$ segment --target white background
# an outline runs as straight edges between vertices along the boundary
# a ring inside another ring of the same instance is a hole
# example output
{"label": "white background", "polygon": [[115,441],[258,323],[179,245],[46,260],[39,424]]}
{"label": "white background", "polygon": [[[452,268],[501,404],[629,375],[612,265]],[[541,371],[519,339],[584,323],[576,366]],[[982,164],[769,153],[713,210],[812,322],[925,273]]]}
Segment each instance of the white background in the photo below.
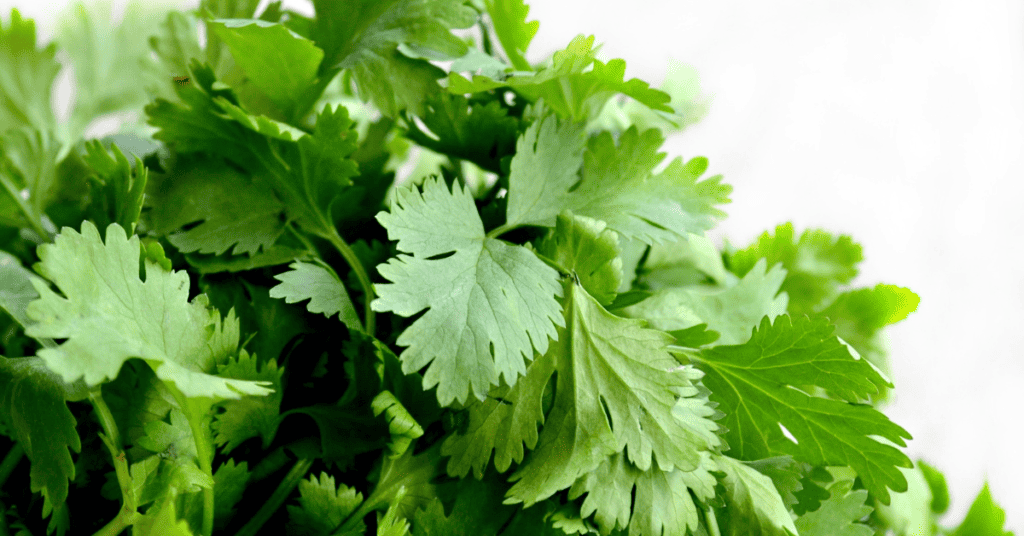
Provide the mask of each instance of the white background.
{"label": "white background", "polygon": [[[706,155],[713,173],[722,173],[734,189],[728,218],[712,236],[741,246],[780,223],[793,220],[797,232],[816,227],[852,235],[865,249],[857,287],[882,282],[909,287],[921,296],[921,306],[906,321],[889,328],[897,397],[886,413],[915,436],[908,450],[946,472],[953,501],[946,525],[958,524],[986,477],[998,502],[1008,510],[1007,528],[1024,534],[1024,458],[1021,454],[1024,419],[1024,256],[1022,248],[1024,211],[1024,4],[1007,0],[969,1],[937,0],[776,0],[657,1],[653,0],[536,0],[529,17],[542,22],[528,58],[536,62],[582,33],[596,35],[604,59],[625,58],[628,74],[659,84],[670,57],[696,66],[713,104],[705,120],[667,142],[669,157]],[[13,4],[39,21],[44,39],[62,2],[0,1],[4,20]],[[295,1],[284,3],[311,12],[308,2]]]}

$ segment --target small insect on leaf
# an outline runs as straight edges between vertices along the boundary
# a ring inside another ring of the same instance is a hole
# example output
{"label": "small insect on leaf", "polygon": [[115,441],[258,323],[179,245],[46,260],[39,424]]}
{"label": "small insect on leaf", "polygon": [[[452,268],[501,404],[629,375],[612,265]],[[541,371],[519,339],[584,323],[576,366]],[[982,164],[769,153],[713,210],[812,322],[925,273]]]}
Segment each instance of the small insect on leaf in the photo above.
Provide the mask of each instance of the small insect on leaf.
{"label": "small insect on leaf", "polygon": [[187,76],[175,76],[173,79],[176,84],[183,86],[187,85],[190,81],[190,78]]}

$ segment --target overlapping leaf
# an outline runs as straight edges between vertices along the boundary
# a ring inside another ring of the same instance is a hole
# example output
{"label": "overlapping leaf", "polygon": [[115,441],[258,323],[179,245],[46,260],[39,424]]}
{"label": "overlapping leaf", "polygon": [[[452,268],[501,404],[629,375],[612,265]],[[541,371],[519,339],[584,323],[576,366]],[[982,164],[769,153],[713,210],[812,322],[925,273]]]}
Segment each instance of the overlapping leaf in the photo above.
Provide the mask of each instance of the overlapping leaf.
{"label": "overlapping leaf", "polygon": [[239,338],[237,321],[231,314],[223,321],[218,313],[211,312],[204,295],[188,302],[189,276],[182,272],[167,272],[150,262],[146,262],[146,281],[139,278],[139,237],[128,238],[121,226],[110,224],[104,244],[95,226],[88,221],[83,223],[81,233],[66,227],[52,245],[40,246],[37,271],[57,286],[63,297],[38,281],[33,283],[41,298],[29,304],[27,314],[34,323],[25,330],[31,336],[66,340],[56,348],[43,348],[38,354],[49,368],[69,382],[84,377],[86,384],[93,386],[115,378],[124,362],[132,357],[145,359],[162,380],[174,383],[186,397],[239,398],[240,393],[263,395],[270,391],[254,382],[224,379],[209,375],[215,364],[235,351]]}
{"label": "overlapping leaf", "polygon": [[[641,134],[635,129],[627,130],[616,144],[607,132],[590,139],[582,158],[583,140],[581,127],[549,117],[538,121],[521,137],[511,163],[507,224],[554,226],[556,215],[564,209],[605,222],[613,230],[628,238],[636,239],[649,244],[686,238],[687,233],[702,233],[713,226],[713,218],[725,215],[713,205],[727,202],[731,187],[719,184],[720,176],[696,182],[707,166],[706,159],[698,158],[685,163],[678,158],[656,176],[652,172],[665,155],[657,152],[663,140],[657,130],[650,130]],[[581,178],[576,172],[582,165]]]}
{"label": "overlapping leaf", "polygon": [[508,110],[493,99],[485,104],[471,103],[463,96],[440,93],[426,101],[424,114],[421,118],[429,133],[422,131],[414,122],[410,122],[408,136],[419,145],[440,153],[469,160],[486,170],[497,173],[501,171],[500,158],[514,152],[518,135],[519,119],[508,115]]}
{"label": "overlapping leaf", "polygon": [[0,98],[0,135],[13,128],[25,126],[40,130],[49,130],[54,121],[50,103],[50,88],[60,68],[55,58],[57,46],[53,43],[41,49],[37,48],[34,20],[23,18],[17,9],[12,9],[7,27],[0,21]]}
{"label": "overlapping leaf", "polygon": [[[734,456],[744,459],[758,459],[787,454],[813,465],[852,466],[872,494],[884,503],[889,503],[889,490],[904,491],[908,485],[899,468],[912,466],[910,460],[898,449],[870,437],[881,436],[904,447],[911,435],[870,406],[851,403],[866,399],[888,383],[865,360],[854,358],[843,344],[832,335],[833,329],[822,319],[780,316],[771,324],[766,316],[746,344],[706,349],[694,357],[705,374],[704,382],[712,392],[711,400],[722,404],[721,408],[727,415],[721,423],[729,430],[725,436]],[[842,400],[820,398],[805,394],[812,386],[824,388]],[[794,438],[789,440],[784,430]]]}
{"label": "overlapping leaf", "polygon": [[725,475],[721,482],[724,486],[726,508],[720,510],[719,522],[722,534],[730,536],[745,536],[753,534],[769,536],[795,536],[798,531],[778,491],[774,486],[771,479],[741,461],[727,456],[717,455],[713,457],[719,469]]}
{"label": "overlapping leaf", "polygon": [[[343,484],[336,486],[334,477],[322,472],[318,480],[316,476],[312,476],[307,480],[300,481],[298,487],[300,493],[299,506],[287,506],[289,517],[289,534],[303,534],[313,536],[327,536],[333,534],[342,524],[363,502],[363,495],[352,488]],[[352,530],[344,532],[341,536],[355,536],[364,534],[366,529],[364,523],[360,522]]]}
{"label": "overlapping leaf", "polygon": [[363,331],[363,327],[344,285],[329,266],[321,264],[297,262],[290,265],[290,271],[279,274],[275,277],[280,283],[270,289],[269,296],[273,298],[284,298],[287,304],[310,300],[306,308],[313,313],[322,313],[329,318],[338,312],[340,321],[353,330]]}
{"label": "overlapping leaf", "polygon": [[596,469],[577,480],[569,491],[570,500],[586,493],[581,509],[581,517],[593,515],[603,535],[616,530],[629,530],[629,534],[655,536],[696,532],[700,523],[699,510],[703,508],[693,500],[708,501],[714,497],[717,479],[710,473],[718,468],[708,453],[704,452],[699,466],[691,471],[674,470],[662,471],[656,468],[641,471],[621,454],[616,454],[607,459]]}
{"label": "overlapping leaf", "polygon": [[221,405],[224,411],[215,415],[212,425],[216,443],[223,446],[223,452],[230,452],[247,439],[258,436],[262,439],[263,448],[267,448],[275,436],[279,422],[280,405],[283,397],[282,380],[284,369],[278,367],[275,359],[268,360],[261,369],[255,356],[250,356],[245,350],[241,350],[238,357],[223,365],[218,366],[218,376],[232,379],[267,382],[273,391],[269,396],[250,397],[224,401]]}
{"label": "overlapping leaf", "polygon": [[872,512],[872,507],[865,505],[868,494],[866,490],[860,490],[852,491],[853,481],[849,480],[842,480],[829,487],[830,498],[822,503],[820,508],[812,512],[807,513],[796,520],[795,525],[801,536],[872,536],[875,532],[871,527],[857,522]]}
{"label": "overlapping leaf", "polygon": [[441,90],[436,80],[444,76],[444,71],[419,58],[454,59],[467,53],[467,45],[451,33],[452,28],[467,28],[475,22],[476,16],[472,8],[457,0],[360,0],[344,3],[327,0],[315,0],[314,5],[317,16],[312,31],[313,39],[325,53],[324,66],[329,69],[335,67],[352,71],[362,99],[371,100],[387,117],[395,117],[400,110],[407,109],[415,115],[422,115],[424,103],[429,95]]}
{"label": "overlapping leaf", "polygon": [[409,187],[398,190],[391,212],[378,214],[377,218],[405,254],[378,266],[379,273],[392,283],[376,285],[378,297],[372,304],[373,311],[389,311],[407,317],[429,309],[400,335],[396,343],[409,347],[400,355],[406,373],[428,366],[424,376],[424,389],[438,385],[437,398],[443,406],[456,399],[463,403],[471,392],[480,399],[502,378],[511,385],[526,371],[526,360],[548,348],[548,337],[555,337],[555,324],[560,324],[557,273],[525,248],[484,236],[483,226],[468,190],[456,187],[450,192],[438,178],[425,180],[422,193]]}
{"label": "overlapping leaf", "polygon": [[554,53],[551,65],[534,73],[515,73],[501,81],[477,74],[470,81],[457,73],[449,73],[449,91],[458,94],[475,93],[507,86],[534,101],[541,99],[561,116],[580,121],[598,112],[608,99],[617,94],[624,94],[653,109],[668,112],[674,111],[666,104],[672,99],[668,94],[652,88],[645,82],[636,78],[625,80],[626,62],[616,58],[606,63],[596,59],[596,51],[593,47],[594,37],[579,35],[564,49]]}

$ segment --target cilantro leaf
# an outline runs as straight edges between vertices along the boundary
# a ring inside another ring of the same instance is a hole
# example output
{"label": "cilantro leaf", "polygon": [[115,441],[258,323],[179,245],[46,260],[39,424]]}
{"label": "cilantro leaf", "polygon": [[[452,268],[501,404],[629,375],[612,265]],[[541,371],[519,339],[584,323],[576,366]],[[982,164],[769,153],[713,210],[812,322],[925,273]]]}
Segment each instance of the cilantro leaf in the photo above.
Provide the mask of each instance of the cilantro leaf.
{"label": "cilantro leaf", "polygon": [[212,475],[208,475],[201,470],[196,441],[189,426],[187,418],[180,408],[172,408],[170,412],[170,423],[156,419],[145,424],[144,433],[135,443],[139,446],[160,456],[164,467],[160,472],[165,484],[159,487],[168,494],[170,486],[187,493],[197,492],[204,488],[210,488],[214,486]]}
{"label": "cilantro leaf", "polygon": [[621,311],[628,317],[646,319],[654,328],[669,332],[686,329],[705,323],[708,329],[721,334],[720,344],[741,344],[750,339],[751,332],[766,315],[772,319],[786,312],[787,295],[777,293],[785,276],[784,270],[777,266],[766,272],[762,261],[742,279],[728,287],[710,290],[702,287],[685,288],[666,288],[655,292],[648,298]]}
{"label": "cilantro leaf", "polygon": [[964,520],[950,536],[1013,536],[1013,532],[1004,532],[1005,514],[1004,510],[993,501],[987,481],[971,506]]}
{"label": "cilantro leaf", "polygon": [[870,526],[856,522],[872,512],[872,508],[864,504],[869,493],[865,490],[851,491],[854,482],[850,480],[842,480],[829,487],[830,498],[824,501],[819,509],[805,514],[797,519],[795,524],[801,536],[870,536],[876,533]]}
{"label": "cilantro leaf", "polygon": [[187,397],[210,396],[233,400],[244,394],[264,395],[270,392],[255,382],[224,379],[209,375],[215,364],[236,350],[238,342],[238,324],[232,314],[222,321],[219,314],[210,312],[205,295],[188,302],[189,278],[184,272],[167,272],[150,261],[145,262],[146,281],[139,279],[139,237],[128,238],[120,225],[112,224],[107,228],[107,242],[103,242],[95,226],[86,220],[80,233],[66,227],[53,243],[39,246],[37,272],[54,283],[64,293],[63,298],[41,282],[33,283],[41,298],[29,304],[27,314],[35,323],[26,328],[26,335],[67,340],[55,348],[43,348],[37,353],[48,366],[67,381],[83,378],[89,387],[113,379],[127,359],[135,357],[145,360],[162,380],[172,382]]}
{"label": "cilantro leaf", "polygon": [[[741,345],[713,347],[693,356],[699,367],[706,372],[705,383],[712,391],[711,400],[721,403],[726,416],[721,423],[729,430],[724,436],[737,456],[748,460],[786,454],[813,465],[848,465],[855,470],[871,493],[884,503],[890,502],[887,487],[897,491],[907,490],[907,482],[898,468],[911,466],[910,460],[898,449],[869,437],[877,435],[904,446],[903,438],[910,438],[909,433],[869,406],[810,396],[806,392],[810,386],[818,386],[843,399],[855,402],[868,397],[887,383],[867,362],[854,358],[832,333],[833,329],[824,319],[792,318],[782,315],[772,323],[765,317],[748,342]],[[794,438],[788,440],[784,430]]]}
{"label": "cilantro leaf", "polygon": [[[232,255],[255,254],[262,248],[266,250],[275,243],[284,230],[282,215],[284,207],[265,183],[251,179],[235,169],[218,160],[200,157],[190,159],[180,158],[168,174],[156,174],[147,196],[147,204],[151,207],[148,213],[151,227],[155,232],[167,235],[167,240],[183,253],[198,253],[221,255],[233,247]],[[197,224],[185,230],[179,230],[191,224]]]}
{"label": "cilantro leaf", "polygon": [[296,220],[308,231],[323,237],[332,237],[336,233],[332,211],[333,205],[352,183],[351,177],[358,173],[358,165],[348,157],[358,148],[354,126],[344,107],[332,108],[328,106],[318,114],[313,133],[294,140],[292,134],[268,120],[250,121],[244,113],[240,117],[236,105],[229,100],[230,91],[214,89],[215,80],[208,67],[193,62],[192,69],[199,89],[187,86],[178,90],[184,102],[179,104],[160,99],[147,107],[150,123],[161,129],[153,136],[174,146],[180,152],[188,153],[204,151],[222,156],[268,184],[281,199],[290,218]]}
{"label": "cilantro leaf", "polygon": [[615,454],[607,459],[595,470],[579,478],[569,491],[569,500],[588,494],[581,507],[581,516],[586,517],[596,513],[595,519],[603,534],[628,528],[630,534],[665,535],[697,530],[700,520],[698,505],[693,498],[705,503],[714,497],[717,480],[710,472],[718,469],[707,452],[703,451],[700,465],[692,471],[673,470],[663,471],[653,468],[643,472],[631,463],[621,454]]}
{"label": "cilantro leaf", "polygon": [[539,27],[539,21],[525,22],[529,12],[529,7],[521,0],[486,0],[485,5],[498,38],[506,55],[516,69],[527,71],[532,69],[525,57],[526,52]]}
{"label": "cilantro leaf", "polygon": [[502,534],[518,534],[501,530],[517,510],[502,503],[503,486],[499,479],[489,477],[485,480],[463,479],[458,482],[455,500],[447,516],[441,500],[435,499],[427,504],[426,508],[417,511],[412,518],[414,528],[413,533],[417,536],[484,536]]}
{"label": "cilantro leaf", "polygon": [[[334,477],[322,471],[319,480],[314,476],[299,482],[298,487],[300,493],[299,506],[287,506],[289,517],[288,534],[315,536],[330,536],[363,503],[363,495],[352,488],[343,484],[336,486]],[[360,521],[354,528],[341,534],[345,536],[363,535],[367,527]]]}
{"label": "cilantro leaf", "polygon": [[290,271],[274,276],[280,283],[269,290],[270,298],[284,298],[286,303],[296,303],[309,299],[307,310],[313,313],[322,313],[329,318],[339,312],[339,318],[349,329],[363,331],[363,327],[353,304],[344,285],[333,270],[324,263],[315,264],[311,263],[297,262],[290,265]]}
{"label": "cilantro leaf", "polygon": [[725,488],[726,508],[720,510],[719,520],[723,535],[736,536],[745,536],[750,534],[777,535],[797,535],[798,531],[779,493],[769,477],[765,476],[743,462],[727,456],[715,455],[713,458],[724,477],[721,481]]}
{"label": "cilantro leaf", "polygon": [[716,425],[708,419],[712,410],[702,405],[688,407],[687,400],[699,393],[694,384],[701,374],[690,366],[677,368],[677,362],[663,349],[670,339],[666,334],[644,328],[641,321],[621,318],[608,313],[583,289],[570,281],[566,283],[565,314],[566,326],[559,329],[558,338],[544,357],[536,359],[533,366],[554,368],[558,371],[553,405],[534,449],[510,480],[517,481],[510,491],[508,501],[523,502],[528,506],[570,486],[579,476],[594,469],[608,456],[625,449],[629,460],[643,471],[651,468],[653,458],[661,470],[677,469],[692,470],[700,463],[699,451],[717,445]]}
{"label": "cilantro leaf", "polygon": [[884,341],[881,336],[881,330],[886,326],[903,320],[912,312],[916,310],[921,300],[911,289],[887,284],[879,284],[874,287],[854,289],[839,294],[829,306],[820,311],[819,315],[827,317],[836,326],[837,334],[856,349],[864,357],[884,371],[889,370]]}
{"label": "cilantro leaf", "polygon": [[385,390],[380,392],[372,401],[371,406],[375,416],[385,415],[385,419],[388,423],[390,437],[391,441],[388,443],[389,457],[400,457],[409,447],[412,440],[422,436],[424,432],[421,426],[396,397],[389,391]]}
{"label": "cilantro leaf", "polygon": [[696,285],[712,282],[720,286],[728,286],[736,280],[728,273],[723,264],[721,254],[709,238],[690,233],[684,240],[672,243],[651,245],[642,267],[638,272],[637,279],[653,290],[658,290]]}
{"label": "cilantro leaf", "polygon": [[515,117],[508,115],[508,110],[493,99],[485,104],[471,103],[464,96],[439,93],[426,101],[424,113],[421,119],[430,133],[422,131],[415,122],[409,120],[406,136],[421,146],[452,157],[466,159],[486,170],[496,173],[501,173],[501,157],[514,153],[520,121]]}
{"label": "cilantro leaf", "polygon": [[123,228],[134,230],[140,216],[144,199],[144,193],[148,180],[148,173],[141,160],[136,155],[133,170],[128,161],[116,144],[111,145],[112,157],[103,147],[100,141],[86,142],[87,154],[84,159],[93,172],[90,178],[92,189],[89,215],[92,222],[103,228],[114,222]]}
{"label": "cilantro leaf", "polygon": [[50,44],[40,50],[36,46],[35,22],[30,19],[23,19],[17,9],[12,9],[7,28],[0,19],[0,111],[0,134],[17,127],[30,127],[40,130],[50,130],[54,122],[50,101],[51,87],[60,69],[55,57],[57,48],[56,44]]}
{"label": "cilantro leaf", "polygon": [[218,376],[233,379],[268,382],[273,392],[267,396],[252,397],[223,401],[220,405],[225,411],[216,415],[212,424],[216,443],[223,446],[223,452],[229,452],[235,449],[244,441],[252,437],[261,436],[264,450],[270,445],[276,433],[279,422],[280,407],[283,395],[282,380],[284,369],[279,368],[275,359],[269,359],[260,370],[255,354],[251,357],[245,350],[241,350],[237,358],[217,367]]}
{"label": "cilantro leaf", "polygon": [[351,71],[363,101],[372,101],[386,117],[395,117],[400,110],[407,109],[415,115],[422,115],[423,103],[430,94],[440,91],[437,81],[445,72],[422,59],[415,59],[398,50],[433,59],[454,59],[467,53],[467,45],[450,32],[454,28],[469,28],[476,20],[475,10],[458,0],[361,0],[343,3],[326,0],[315,0],[314,5],[317,16],[312,29],[313,39],[325,53],[323,64],[328,69],[339,68]]}
{"label": "cilantro leaf", "polygon": [[728,267],[737,275],[742,277],[763,257],[770,267],[780,263],[786,270],[786,279],[781,288],[790,296],[789,311],[793,315],[809,314],[818,309],[821,302],[834,298],[838,285],[850,282],[857,274],[857,265],[863,258],[861,246],[853,242],[850,236],[842,235],[837,238],[827,232],[819,230],[806,230],[795,244],[793,227],[790,222],[776,228],[774,235],[763,233],[757,243],[728,255]]}
{"label": "cilantro leaf", "polygon": [[65,403],[66,399],[81,399],[85,393],[74,394],[72,387],[44,365],[41,359],[35,357],[12,359],[0,356],[0,420],[5,424],[11,435],[23,448],[31,463],[30,486],[32,492],[42,491],[52,506],[59,508],[64,504],[68,494],[68,479],[75,479],[75,468],[70,451],[81,452],[81,441],[75,427],[77,422]]}
{"label": "cilantro leaf", "polygon": [[425,390],[438,385],[438,401],[445,406],[453,400],[465,401],[471,391],[481,400],[501,376],[511,385],[526,371],[525,359],[548,348],[548,338],[555,336],[555,324],[560,324],[557,273],[525,248],[487,237],[468,189],[456,187],[450,192],[438,178],[425,180],[422,193],[408,187],[397,190],[392,211],[376,216],[401,251],[409,252],[378,266],[379,273],[391,283],[377,285],[378,298],[372,302],[372,310],[409,316],[430,308],[398,337],[397,344],[409,347],[401,353],[404,372],[409,373],[428,366],[423,383]]}
{"label": "cilantro leaf", "polygon": [[0,307],[4,310],[23,327],[29,325],[31,321],[26,314],[28,304],[38,298],[39,294],[34,287],[32,281],[40,278],[22,266],[18,258],[5,251],[0,250]]}
{"label": "cilantro leaf", "polygon": [[218,19],[208,25],[229,48],[235,62],[251,83],[259,89],[277,108],[284,118],[295,118],[296,113],[306,111],[299,108],[303,100],[310,98],[304,95],[315,83],[324,52],[315,46],[312,41],[296,34],[283,25],[255,19]]}
{"label": "cilantro leaf", "polygon": [[555,228],[550,230],[538,246],[539,252],[560,266],[572,268],[584,289],[603,306],[607,306],[614,300],[622,278],[622,262],[619,256],[619,243],[617,234],[606,229],[606,223],[582,216],[576,216],[570,211],[565,211],[557,216]]}
{"label": "cilantro leaf", "polygon": [[[653,109],[668,112],[674,111],[666,104],[672,99],[669,95],[657,89],[653,89],[645,82],[636,78],[625,80],[625,60],[614,59],[606,63],[596,59],[596,49],[593,49],[594,37],[579,35],[564,49],[554,53],[551,65],[535,73],[515,73],[501,81],[477,74],[471,81],[454,72],[449,74],[449,91],[458,94],[476,93],[508,86],[534,102],[541,99],[561,116],[580,121],[597,113],[612,96],[618,93],[624,94]],[[583,71],[591,66],[591,70]]]}
{"label": "cilantro leaf", "polygon": [[[578,214],[606,222],[609,228],[630,239],[636,239],[649,244],[686,238],[687,233],[702,233],[713,226],[712,217],[724,215],[712,205],[727,202],[731,187],[719,184],[720,176],[696,182],[707,166],[707,159],[699,158],[684,164],[681,159],[674,160],[661,174],[653,175],[652,171],[665,156],[657,151],[664,140],[656,129],[641,134],[633,127],[620,136],[618,147],[607,131],[591,139],[581,160],[583,142],[581,126],[560,122],[550,117],[535,122],[519,140],[516,153],[511,162],[506,226],[527,225],[554,226],[556,214],[567,208]],[[581,178],[576,174],[582,164]]]}

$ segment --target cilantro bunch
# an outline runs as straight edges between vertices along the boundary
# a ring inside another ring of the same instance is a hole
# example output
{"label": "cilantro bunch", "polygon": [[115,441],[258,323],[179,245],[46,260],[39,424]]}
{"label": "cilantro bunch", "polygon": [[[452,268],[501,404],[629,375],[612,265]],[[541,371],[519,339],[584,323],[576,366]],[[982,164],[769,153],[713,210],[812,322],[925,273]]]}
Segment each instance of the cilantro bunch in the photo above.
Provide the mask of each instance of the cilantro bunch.
{"label": "cilantro bunch", "polygon": [[[0,534],[195,535],[709,535],[1001,535],[1003,514],[984,489],[961,526],[950,530],[936,524],[949,499],[941,472],[902,453],[910,434],[878,410],[891,388],[881,330],[915,311],[919,298],[903,286],[850,287],[862,250],[850,237],[781,225],[747,248],[719,250],[704,234],[721,218],[731,190],[701,157],[667,159],[659,150],[667,134],[698,121],[706,109],[690,75],[677,66],[661,90],[626,76],[624,60],[599,60],[593,37],[580,36],[540,64],[526,59],[537,25],[522,0],[313,0],[313,17],[249,0],[206,1],[194,12],[144,10],[133,4],[115,28],[105,8],[79,6],[64,19],[55,44],[37,46],[34,23],[14,11],[0,26],[0,340]],[[75,69],[76,97],[67,118],[57,120],[49,96],[59,70],[58,49]],[[114,135],[87,140],[90,123],[115,112],[127,118]]]}

